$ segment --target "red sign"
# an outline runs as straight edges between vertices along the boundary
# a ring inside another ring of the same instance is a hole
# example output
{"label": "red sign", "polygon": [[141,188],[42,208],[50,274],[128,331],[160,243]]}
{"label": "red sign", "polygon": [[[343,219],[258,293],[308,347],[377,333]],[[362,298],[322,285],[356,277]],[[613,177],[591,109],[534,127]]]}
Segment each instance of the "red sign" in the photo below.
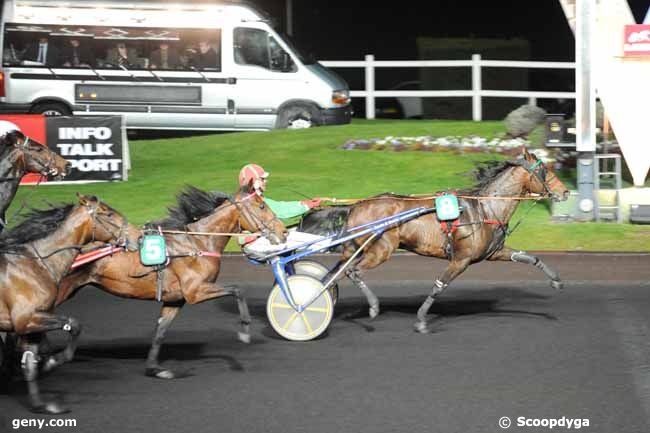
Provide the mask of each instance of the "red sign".
{"label": "red sign", "polygon": [[624,29],[623,56],[650,56],[650,25],[642,24],[636,24],[632,25],[626,25]]}
{"label": "red sign", "polygon": [[[38,114],[12,115],[0,115],[0,120],[3,120],[11,122],[18,126],[23,134],[44,145],[47,145],[46,140],[46,133],[45,116]],[[22,179],[21,184],[36,183],[39,181],[40,175],[28,173]],[[40,181],[42,182],[47,182],[46,177]]]}

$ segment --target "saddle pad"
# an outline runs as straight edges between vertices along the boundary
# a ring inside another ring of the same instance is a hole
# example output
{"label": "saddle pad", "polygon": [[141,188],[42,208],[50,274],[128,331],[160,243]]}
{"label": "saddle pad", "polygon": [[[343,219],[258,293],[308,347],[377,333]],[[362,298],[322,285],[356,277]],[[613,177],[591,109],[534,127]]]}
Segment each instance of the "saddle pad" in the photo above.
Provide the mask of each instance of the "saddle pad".
{"label": "saddle pad", "polygon": [[140,259],[142,264],[146,266],[155,266],[164,264],[167,260],[165,238],[159,234],[150,234],[143,237],[140,249]]}
{"label": "saddle pad", "polygon": [[449,194],[445,194],[435,198],[435,203],[436,213],[438,220],[443,221],[456,220],[460,215],[460,211],[457,196]]}

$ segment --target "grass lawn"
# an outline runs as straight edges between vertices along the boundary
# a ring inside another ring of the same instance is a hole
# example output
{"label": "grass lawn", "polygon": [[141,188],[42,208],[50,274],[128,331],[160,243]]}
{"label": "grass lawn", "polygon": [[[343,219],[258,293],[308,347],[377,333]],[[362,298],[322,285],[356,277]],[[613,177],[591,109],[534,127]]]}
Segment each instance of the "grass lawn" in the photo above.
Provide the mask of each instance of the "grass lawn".
{"label": "grass lawn", "polygon": [[[464,136],[472,134],[490,138],[504,133],[502,122],[429,121],[417,120],[355,120],[352,124],[303,130],[280,130],[265,132],[222,133],[156,140],[134,139],[130,141],[132,168],[128,182],[30,187],[22,186],[7,215],[10,219],[25,198],[32,206],[41,206],[44,199],[54,203],[74,201],[74,192],[95,194],[125,214],[131,223],[138,224],[164,216],[166,206],[173,205],[175,193],[187,183],[208,190],[236,191],[238,170],[246,163],[253,162],[260,164],[271,173],[267,195],[273,199],[299,200],[307,196],[359,198],[387,191],[403,193],[427,193],[449,188],[457,188],[472,185],[472,179],[465,175],[477,160],[494,159],[494,155],[475,154],[457,155],[450,153],[371,151],[356,150],[346,151],[338,149],[346,140],[390,136]],[[549,222],[549,209],[542,204],[538,204],[511,238],[510,246],[532,250],[650,251],[650,227],[591,223],[556,224]],[[519,214],[528,205],[522,204]]]}

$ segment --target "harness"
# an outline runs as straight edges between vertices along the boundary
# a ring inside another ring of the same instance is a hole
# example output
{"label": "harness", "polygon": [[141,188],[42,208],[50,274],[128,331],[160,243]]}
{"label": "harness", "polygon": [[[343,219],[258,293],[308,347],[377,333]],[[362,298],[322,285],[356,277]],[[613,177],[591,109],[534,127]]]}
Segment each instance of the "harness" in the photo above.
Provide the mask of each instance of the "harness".
{"label": "harness", "polygon": [[[456,191],[444,192],[436,194],[435,202],[436,214],[442,230],[445,234],[447,238],[447,243],[445,246],[445,250],[449,258],[453,260],[454,254],[453,237],[459,227],[471,225],[481,225],[486,224],[499,226],[502,230],[504,235],[504,239],[515,231],[537,203],[541,199],[552,195],[551,186],[546,182],[547,172],[546,168],[541,159],[537,160],[533,165],[525,159],[520,163],[530,174],[530,182],[534,175],[544,187],[544,194],[535,200],[522,217],[517,222],[512,229],[508,229],[508,225],[497,219],[491,218],[484,218],[480,221],[460,222],[460,216],[464,209],[458,205],[458,194]],[[478,199],[482,197],[460,196],[467,199]],[[560,181],[555,177],[553,184]]]}
{"label": "harness", "polygon": [[[199,233],[186,231],[165,231],[159,226],[155,228],[144,228],[143,235],[139,240],[140,261],[143,265],[151,268],[148,272],[130,276],[136,278],[142,278],[154,272],[156,273],[156,301],[162,301],[165,282],[165,270],[170,264],[172,259],[188,257],[206,257],[219,258],[223,255],[219,252],[201,250],[195,243],[193,235],[211,235],[228,236],[237,235],[241,233]],[[229,197],[230,205],[236,207],[249,226],[261,228],[262,233],[272,234],[271,230],[268,225],[249,210],[245,202],[253,197],[253,193],[239,200]],[[168,232],[175,234],[184,234],[196,248],[186,253],[169,254],[164,235]],[[103,253],[102,257],[112,253],[108,252]]]}

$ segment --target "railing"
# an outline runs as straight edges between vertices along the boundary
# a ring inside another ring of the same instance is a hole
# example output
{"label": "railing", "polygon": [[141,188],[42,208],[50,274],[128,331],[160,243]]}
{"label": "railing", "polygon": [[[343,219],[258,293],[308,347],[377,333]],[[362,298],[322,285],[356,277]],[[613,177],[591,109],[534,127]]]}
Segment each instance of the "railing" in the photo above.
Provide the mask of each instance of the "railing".
{"label": "railing", "polygon": [[[472,117],[474,121],[482,121],[482,97],[490,97],[527,98],[531,104],[535,104],[537,99],[555,99],[560,98],[575,99],[575,92],[523,91],[489,90],[482,89],[481,69],[485,67],[519,68],[575,69],[575,62],[569,62],[506,61],[502,60],[482,60],[480,55],[474,54],[470,60],[416,61],[376,61],[373,55],[366,55],[364,61],[320,61],[325,66],[335,68],[365,68],[365,90],[351,90],[351,97],[364,97],[366,102],[366,118],[371,119],[375,118],[375,97],[472,97]],[[472,71],[472,90],[421,90],[417,91],[387,90],[375,90],[375,69],[383,67],[470,67]]]}

